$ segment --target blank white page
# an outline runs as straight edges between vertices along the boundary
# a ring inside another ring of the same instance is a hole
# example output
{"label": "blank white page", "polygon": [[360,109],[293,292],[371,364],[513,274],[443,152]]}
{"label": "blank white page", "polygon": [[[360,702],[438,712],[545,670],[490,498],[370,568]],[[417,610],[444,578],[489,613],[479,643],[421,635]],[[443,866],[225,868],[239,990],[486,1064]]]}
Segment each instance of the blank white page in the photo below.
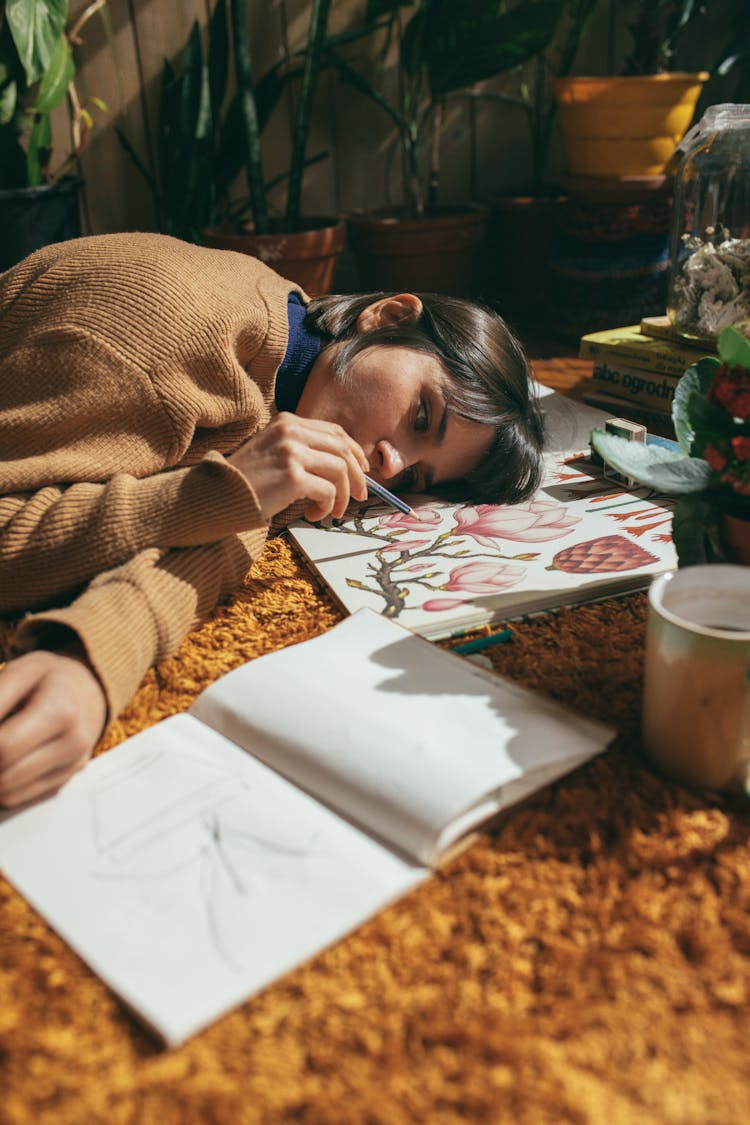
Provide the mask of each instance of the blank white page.
{"label": "blank white page", "polygon": [[420,863],[435,863],[440,848],[505,805],[571,769],[604,748],[614,731],[438,648],[370,610],[361,610],[323,635],[255,661],[229,673],[203,692],[192,708],[194,714],[357,823]]}

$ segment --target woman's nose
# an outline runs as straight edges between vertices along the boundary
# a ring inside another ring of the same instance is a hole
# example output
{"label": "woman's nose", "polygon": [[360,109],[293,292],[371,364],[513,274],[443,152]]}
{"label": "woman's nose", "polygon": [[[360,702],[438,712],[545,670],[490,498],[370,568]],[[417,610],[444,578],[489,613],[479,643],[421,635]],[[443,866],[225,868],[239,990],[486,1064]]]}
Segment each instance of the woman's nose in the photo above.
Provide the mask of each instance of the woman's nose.
{"label": "woman's nose", "polygon": [[385,480],[392,479],[402,472],[406,466],[404,457],[398,449],[388,441],[384,439],[377,443],[375,449],[377,470]]}

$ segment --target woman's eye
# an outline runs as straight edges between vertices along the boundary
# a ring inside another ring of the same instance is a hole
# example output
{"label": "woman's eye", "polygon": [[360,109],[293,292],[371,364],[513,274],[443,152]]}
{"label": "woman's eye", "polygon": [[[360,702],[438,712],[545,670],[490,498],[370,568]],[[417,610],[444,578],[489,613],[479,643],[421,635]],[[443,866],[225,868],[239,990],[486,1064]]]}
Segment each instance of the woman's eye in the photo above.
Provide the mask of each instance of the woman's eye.
{"label": "woman's eye", "polygon": [[425,399],[420,399],[420,401],[414,425],[415,432],[425,432],[429,429],[430,423],[430,414],[429,405]]}
{"label": "woman's eye", "polygon": [[408,468],[403,471],[399,483],[400,489],[407,491],[415,491],[417,487],[417,472],[412,468]]}

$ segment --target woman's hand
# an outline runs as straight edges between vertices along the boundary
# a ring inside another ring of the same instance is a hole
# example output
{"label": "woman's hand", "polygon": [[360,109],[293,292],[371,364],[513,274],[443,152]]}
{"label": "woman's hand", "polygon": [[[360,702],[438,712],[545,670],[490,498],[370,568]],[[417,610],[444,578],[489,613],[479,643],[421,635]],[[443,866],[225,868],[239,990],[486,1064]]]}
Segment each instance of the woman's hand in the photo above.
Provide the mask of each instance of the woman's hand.
{"label": "woman's hand", "polygon": [[37,650],[11,660],[0,672],[0,805],[15,806],[55,790],[86,763],[102,733],[107,715],[106,697],[99,681],[83,657],[72,650],[57,652]]}
{"label": "woman's hand", "polygon": [[304,498],[311,501],[305,511],[306,518],[312,521],[319,520],[330,514],[337,518],[343,515],[351,496],[364,500],[368,490],[363,476],[369,466],[361,447],[337,424],[280,412],[271,422],[226,459],[241,471],[253,488],[259,500],[263,517],[268,520],[294,502]]}

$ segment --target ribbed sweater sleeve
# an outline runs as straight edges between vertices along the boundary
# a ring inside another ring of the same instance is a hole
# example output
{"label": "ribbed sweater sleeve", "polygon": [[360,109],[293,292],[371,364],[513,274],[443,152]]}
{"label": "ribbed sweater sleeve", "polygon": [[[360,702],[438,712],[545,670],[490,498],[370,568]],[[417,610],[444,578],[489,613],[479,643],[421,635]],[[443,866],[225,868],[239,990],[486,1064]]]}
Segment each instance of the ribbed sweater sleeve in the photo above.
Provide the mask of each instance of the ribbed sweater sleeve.
{"label": "ribbed sweater sleeve", "polygon": [[149,667],[174,652],[190,629],[204,619],[221,599],[237,587],[264,544],[264,530],[225,539],[205,547],[161,552],[156,549],[144,551],[124,565],[97,577],[71,605],[25,618],[20,625],[14,641],[19,653],[40,646],[54,626],[64,626],[76,632],[106,693],[110,718],[114,718],[132,697]]}
{"label": "ribbed sweater sleeve", "polygon": [[79,239],[44,248],[0,276],[0,613],[36,610],[19,625],[16,644],[20,650],[52,642],[61,625],[77,633],[105,689],[112,717],[125,705],[150,665],[174,651],[186,633],[238,584],[261,549],[268,530],[252,487],[225,458],[269,422],[274,410],[274,382],[288,340],[287,299],[294,286],[248,255],[210,250],[154,234],[119,234]]}
{"label": "ribbed sweater sleeve", "polygon": [[257,499],[247,480],[218,453],[208,453],[197,466],[174,470],[140,480],[128,474],[118,474],[104,484],[77,483],[66,486],[48,485],[35,493],[0,497],[0,614],[29,610],[74,594],[93,577],[123,563],[150,546],[162,549],[210,544],[240,530],[266,530]]}

